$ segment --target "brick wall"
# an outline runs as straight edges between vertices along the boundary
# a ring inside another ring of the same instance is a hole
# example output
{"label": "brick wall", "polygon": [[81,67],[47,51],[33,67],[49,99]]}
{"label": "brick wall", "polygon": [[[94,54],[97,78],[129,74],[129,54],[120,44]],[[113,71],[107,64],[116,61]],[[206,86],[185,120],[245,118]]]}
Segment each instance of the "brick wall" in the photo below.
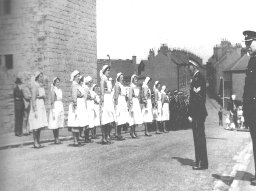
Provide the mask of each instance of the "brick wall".
{"label": "brick wall", "polygon": [[[78,69],[83,75],[90,75],[96,80],[97,57],[96,32],[96,0],[39,0],[11,0],[11,10],[10,14],[4,14],[3,5],[3,0],[0,0],[0,5],[1,9],[0,14],[0,41],[1,69],[0,88],[1,92],[0,97],[0,110],[1,112],[0,121],[3,122],[0,129],[9,131],[13,129],[14,122],[12,90],[14,86],[15,77],[19,73],[26,71],[33,73],[38,70],[42,71],[46,75],[45,86],[48,91],[51,80],[54,76],[60,77],[64,96],[65,108],[67,108],[70,95],[70,88],[71,82],[69,82],[70,74],[74,69]],[[6,69],[4,56],[8,54],[13,55],[13,69]]]}

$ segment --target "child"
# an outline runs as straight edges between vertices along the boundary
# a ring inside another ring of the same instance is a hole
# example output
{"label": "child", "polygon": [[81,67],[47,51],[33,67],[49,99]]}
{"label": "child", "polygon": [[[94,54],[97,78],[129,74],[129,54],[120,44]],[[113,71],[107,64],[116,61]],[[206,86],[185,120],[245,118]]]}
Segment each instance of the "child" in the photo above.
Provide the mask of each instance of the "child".
{"label": "child", "polygon": [[223,126],[223,112],[221,107],[218,112],[219,120],[219,126]]}

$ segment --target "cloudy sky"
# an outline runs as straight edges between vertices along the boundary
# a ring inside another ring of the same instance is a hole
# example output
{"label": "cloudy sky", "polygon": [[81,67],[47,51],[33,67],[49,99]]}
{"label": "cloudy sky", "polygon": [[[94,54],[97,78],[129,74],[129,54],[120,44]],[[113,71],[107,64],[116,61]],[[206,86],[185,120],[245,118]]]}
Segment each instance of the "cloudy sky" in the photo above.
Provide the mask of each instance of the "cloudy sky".
{"label": "cloudy sky", "polygon": [[238,43],[242,43],[243,38],[242,31],[247,29],[256,30],[255,10],[256,0],[97,0],[97,54],[99,59],[107,58],[107,53],[114,59],[130,59],[134,54],[140,59],[146,59],[150,48],[157,50],[161,44],[165,43],[171,48],[183,48],[193,52],[203,58],[203,62],[206,62],[208,58],[212,55],[212,50],[213,46],[220,43],[221,39],[227,39],[233,44]]}

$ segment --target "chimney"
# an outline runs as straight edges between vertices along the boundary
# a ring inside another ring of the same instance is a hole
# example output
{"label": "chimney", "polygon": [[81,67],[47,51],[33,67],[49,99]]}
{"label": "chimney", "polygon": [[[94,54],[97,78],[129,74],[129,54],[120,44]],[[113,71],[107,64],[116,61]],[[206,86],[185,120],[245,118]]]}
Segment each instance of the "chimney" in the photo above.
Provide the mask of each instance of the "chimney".
{"label": "chimney", "polygon": [[136,61],[136,56],[132,56],[132,62],[135,66],[137,64]]}

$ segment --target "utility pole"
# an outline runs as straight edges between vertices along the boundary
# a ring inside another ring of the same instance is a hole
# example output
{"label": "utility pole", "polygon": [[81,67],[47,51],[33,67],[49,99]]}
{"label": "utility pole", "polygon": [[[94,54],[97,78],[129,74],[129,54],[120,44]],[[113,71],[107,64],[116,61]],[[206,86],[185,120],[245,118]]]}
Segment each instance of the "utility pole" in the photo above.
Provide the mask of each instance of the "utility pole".
{"label": "utility pole", "polygon": [[177,63],[177,89],[179,93],[179,65]]}
{"label": "utility pole", "polygon": [[223,93],[222,98],[222,108],[224,108],[224,101],[225,97],[224,92],[224,79],[221,75],[220,79],[222,80],[222,95]]}

